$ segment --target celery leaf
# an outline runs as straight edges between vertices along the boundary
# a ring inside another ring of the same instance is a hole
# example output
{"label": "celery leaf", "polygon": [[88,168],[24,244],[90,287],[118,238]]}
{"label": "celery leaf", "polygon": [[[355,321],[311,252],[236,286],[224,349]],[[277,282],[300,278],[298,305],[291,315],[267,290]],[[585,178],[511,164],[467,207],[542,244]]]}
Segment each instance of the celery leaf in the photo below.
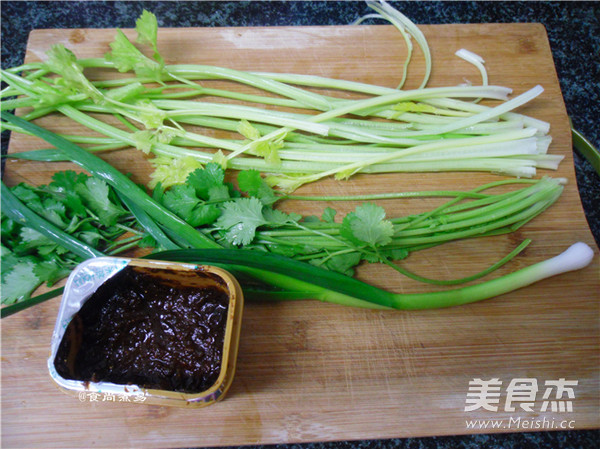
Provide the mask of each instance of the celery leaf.
{"label": "celery leaf", "polygon": [[150,45],[154,52],[153,57],[159,64],[163,65],[164,61],[158,50],[157,42],[158,28],[157,18],[154,14],[146,10],[144,10],[141,16],[136,21],[136,30],[138,34],[137,41],[138,43],[143,44]]}
{"label": "celery leaf", "polygon": [[88,80],[84,74],[81,66],[77,63],[77,59],[74,53],[61,44],[54,44],[47,53],[48,58],[45,63],[46,67],[53,72],[61,76],[64,84],[75,91],[85,94],[95,101],[99,101],[103,98],[103,94]]}
{"label": "celery leaf", "polygon": [[121,30],[117,30],[115,40],[109,44],[111,51],[104,56],[106,60],[113,63],[119,72],[127,72],[133,70],[138,76],[150,78],[160,82],[164,73],[164,65],[147,57],[135,47]]}

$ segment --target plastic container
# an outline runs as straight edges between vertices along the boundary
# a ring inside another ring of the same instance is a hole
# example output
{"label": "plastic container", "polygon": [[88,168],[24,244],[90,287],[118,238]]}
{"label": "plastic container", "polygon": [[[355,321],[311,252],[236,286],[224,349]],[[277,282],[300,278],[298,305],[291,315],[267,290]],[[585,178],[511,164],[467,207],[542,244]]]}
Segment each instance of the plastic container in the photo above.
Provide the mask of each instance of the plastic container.
{"label": "plastic container", "polygon": [[[108,257],[99,257],[83,262],[72,272],[67,281],[52,338],[48,365],[50,376],[63,391],[76,396],[83,402],[131,402],[170,406],[191,407],[199,407],[211,404],[223,398],[230,386],[234,376],[238,347],[243,307],[243,294],[237,281],[230,273],[217,267],[140,259]],[[229,297],[219,375],[213,385],[199,393],[189,393],[159,389],[148,389],[138,385],[68,379],[60,375],[55,365],[56,356],[68,326],[74,316],[98,288],[127,266],[143,272],[150,272],[173,287],[216,288]]]}

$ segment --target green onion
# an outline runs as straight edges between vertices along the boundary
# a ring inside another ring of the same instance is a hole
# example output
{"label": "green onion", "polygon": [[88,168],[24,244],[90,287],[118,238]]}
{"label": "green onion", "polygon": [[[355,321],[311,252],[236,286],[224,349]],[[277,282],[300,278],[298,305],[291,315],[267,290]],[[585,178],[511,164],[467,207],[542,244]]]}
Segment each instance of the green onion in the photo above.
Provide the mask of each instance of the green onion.
{"label": "green onion", "polygon": [[4,318],[11,315],[28,308],[41,303],[58,296],[63,294],[64,290],[64,286],[50,291],[14,304],[4,307],[0,309],[0,318]]}
{"label": "green onion", "polygon": [[387,308],[401,310],[429,309],[455,306],[487,299],[517,290],[549,277],[583,268],[589,264],[595,255],[593,251],[586,243],[578,242],[559,255],[555,257],[492,280],[466,287],[438,292],[407,294],[395,294],[346,276],[273,254],[264,254],[259,257],[253,251],[237,250],[184,250],[166,251],[148,256],[153,259],[216,265],[253,277],[271,287],[260,290],[255,287],[251,289],[253,296],[263,295],[265,299],[313,299],[346,305],[377,308]]}

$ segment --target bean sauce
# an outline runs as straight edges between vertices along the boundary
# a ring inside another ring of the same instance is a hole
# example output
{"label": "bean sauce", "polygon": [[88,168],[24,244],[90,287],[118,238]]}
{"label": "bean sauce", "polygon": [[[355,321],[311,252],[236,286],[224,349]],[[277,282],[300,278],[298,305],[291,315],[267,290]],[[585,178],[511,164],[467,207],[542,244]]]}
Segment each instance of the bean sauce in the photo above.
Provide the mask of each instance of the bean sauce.
{"label": "bean sauce", "polygon": [[217,285],[195,288],[177,285],[152,274],[151,270],[126,267],[100,286],[73,317],[60,344],[54,363],[57,371],[63,378],[92,382],[110,382],[118,384],[133,384],[146,388],[192,393],[202,392],[211,387],[217,380],[220,372],[229,300],[228,292]]}

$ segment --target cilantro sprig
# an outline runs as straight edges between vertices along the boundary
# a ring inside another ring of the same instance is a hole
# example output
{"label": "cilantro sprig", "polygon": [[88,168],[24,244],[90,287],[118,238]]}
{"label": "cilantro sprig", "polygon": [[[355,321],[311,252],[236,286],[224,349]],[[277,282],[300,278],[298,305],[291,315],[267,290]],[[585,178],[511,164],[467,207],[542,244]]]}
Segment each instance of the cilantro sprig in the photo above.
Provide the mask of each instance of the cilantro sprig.
{"label": "cilantro sprig", "polygon": [[[476,279],[498,267],[500,263],[467,278],[443,281],[432,280],[413,274],[395,263],[405,258],[412,252],[454,239],[508,232],[524,223],[521,218],[540,207],[539,201],[552,203],[562,191],[559,181],[547,179],[538,182],[522,181],[529,186],[506,195],[493,195],[481,193],[486,189],[513,181],[492,183],[469,192],[422,192],[404,193],[403,197],[436,195],[456,197],[428,213],[398,218],[389,218],[382,207],[370,201],[366,201],[342,217],[332,207],[326,206],[321,217],[304,216],[294,213],[285,213],[275,207],[281,199],[340,200],[360,199],[373,200],[379,196],[345,197],[297,197],[281,194],[270,187],[266,179],[257,170],[244,170],[237,173],[237,189],[225,181],[225,170],[217,163],[208,163],[205,167],[191,171],[185,183],[173,186],[156,194],[165,206],[225,248],[242,248],[278,254],[351,276],[358,265],[364,261],[389,265],[403,274],[425,282],[449,285]],[[497,215],[498,204],[515,204],[520,201],[517,214]],[[471,202],[460,202],[471,197]]]}

